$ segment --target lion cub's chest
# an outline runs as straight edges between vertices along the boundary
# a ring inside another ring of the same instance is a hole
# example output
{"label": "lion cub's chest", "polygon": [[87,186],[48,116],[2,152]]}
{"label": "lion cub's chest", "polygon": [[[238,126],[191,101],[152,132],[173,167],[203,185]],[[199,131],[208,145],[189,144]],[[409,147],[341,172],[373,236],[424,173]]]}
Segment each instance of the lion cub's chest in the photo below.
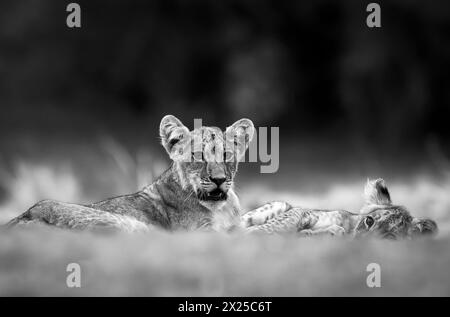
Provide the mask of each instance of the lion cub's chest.
{"label": "lion cub's chest", "polygon": [[343,218],[341,213],[338,211],[320,211],[315,213],[315,215],[314,215],[316,219],[312,227],[315,229],[322,229],[328,227],[332,225],[342,225]]}
{"label": "lion cub's chest", "polygon": [[351,230],[352,224],[352,220],[350,215],[346,212],[339,210],[332,211],[315,211],[311,216],[310,229],[319,230],[325,229],[331,226],[338,226],[343,228],[347,231]]}
{"label": "lion cub's chest", "polygon": [[239,216],[233,208],[233,207],[226,204],[223,206],[212,210],[201,205],[189,207],[184,206],[181,210],[171,210],[172,229],[179,230],[177,229],[192,231],[201,230],[210,231],[227,232],[232,228],[239,224]]}
{"label": "lion cub's chest", "polygon": [[208,213],[204,215],[201,220],[198,229],[204,229],[209,231],[224,232],[228,232],[236,227],[240,225],[240,217],[239,212],[233,204],[228,202],[223,205],[219,207],[215,208],[208,209]]}
{"label": "lion cub's chest", "polygon": [[213,214],[211,218],[211,228],[213,231],[226,232],[227,232],[233,229],[240,224],[240,220],[239,216],[234,215],[232,212],[220,210],[220,211],[213,212]]}

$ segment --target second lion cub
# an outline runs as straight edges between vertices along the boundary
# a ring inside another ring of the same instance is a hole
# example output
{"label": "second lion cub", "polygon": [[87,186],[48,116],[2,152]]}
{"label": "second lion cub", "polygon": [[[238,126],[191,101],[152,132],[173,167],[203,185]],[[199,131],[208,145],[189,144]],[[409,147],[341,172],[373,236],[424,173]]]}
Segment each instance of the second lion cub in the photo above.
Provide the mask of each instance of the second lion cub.
{"label": "second lion cub", "polygon": [[364,193],[366,202],[360,213],[354,213],[343,210],[329,210],[309,209],[297,207],[292,207],[288,204],[283,202],[272,202],[247,213],[242,218],[242,224],[250,232],[278,233],[295,232],[303,236],[326,234],[336,235],[373,236],[390,239],[410,238],[423,235],[433,234],[437,233],[437,224],[431,219],[413,217],[405,207],[393,204],[388,190],[383,179],[376,180],[367,182]]}

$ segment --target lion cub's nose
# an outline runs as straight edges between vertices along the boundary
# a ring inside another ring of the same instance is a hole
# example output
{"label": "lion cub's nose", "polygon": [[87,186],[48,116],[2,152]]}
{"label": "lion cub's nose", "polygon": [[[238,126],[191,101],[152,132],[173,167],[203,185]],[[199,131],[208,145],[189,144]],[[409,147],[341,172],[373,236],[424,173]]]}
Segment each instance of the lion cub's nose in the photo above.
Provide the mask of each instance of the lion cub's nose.
{"label": "lion cub's nose", "polygon": [[227,178],[214,178],[210,177],[210,180],[217,185],[218,188],[222,183],[224,183],[226,179]]}

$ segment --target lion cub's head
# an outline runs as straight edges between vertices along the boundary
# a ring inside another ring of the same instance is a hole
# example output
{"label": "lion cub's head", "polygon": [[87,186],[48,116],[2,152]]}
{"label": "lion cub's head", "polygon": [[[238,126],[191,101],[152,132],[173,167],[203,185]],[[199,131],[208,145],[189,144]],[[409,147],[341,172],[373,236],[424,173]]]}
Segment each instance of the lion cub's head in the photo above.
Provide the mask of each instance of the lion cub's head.
{"label": "lion cub's head", "polygon": [[192,189],[200,201],[211,204],[219,203],[227,200],[228,194],[233,185],[234,177],[237,171],[238,161],[243,157],[254,134],[254,124],[248,119],[240,119],[223,132],[217,127],[201,127],[190,131],[179,119],[169,114],[162,119],[160,126],[160,135],[162,144],[173,161],[181,184],[184,189]]}
{"label": "lion cub's head", "polygon": [[426,235],[431,235],[437,233],[437,225],[433,220],[425,218],[414,218],[405,207],[392,204],[389,192],[383,179],[378,179],[373,181],[368,181],[366,185],[364,194],[366,200],[365,205],[361,211],[364,215],[357,225],[354,233],[356,236],[373,235],[383,238],[391,239],[410,238]]}

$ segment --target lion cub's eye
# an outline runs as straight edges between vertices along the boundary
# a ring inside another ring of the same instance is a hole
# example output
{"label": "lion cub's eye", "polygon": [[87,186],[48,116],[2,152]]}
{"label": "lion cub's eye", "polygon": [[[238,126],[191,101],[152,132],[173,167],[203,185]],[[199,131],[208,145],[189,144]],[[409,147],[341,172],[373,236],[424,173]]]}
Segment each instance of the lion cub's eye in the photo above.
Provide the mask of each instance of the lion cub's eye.
{"label": "lion cub's eye", "polygon": [[373,226],[374,222],[374,221],[373,217],[369,216],[367,216],[364,221],[365,224],[367,228],[371,228]]}

